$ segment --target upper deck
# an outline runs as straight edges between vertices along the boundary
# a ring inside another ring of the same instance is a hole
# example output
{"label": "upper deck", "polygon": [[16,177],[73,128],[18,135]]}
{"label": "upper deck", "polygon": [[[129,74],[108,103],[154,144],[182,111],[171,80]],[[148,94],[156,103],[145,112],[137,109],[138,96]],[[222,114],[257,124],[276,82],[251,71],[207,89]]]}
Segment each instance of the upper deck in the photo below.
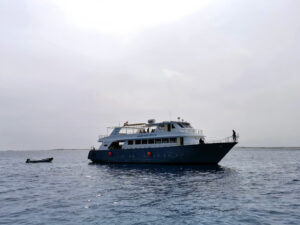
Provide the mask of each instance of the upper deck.
{"label": "upper deck", "polygon": [[200,137],[204,137],[203,131],[198,129],[194,129],[188,122],[180,121],[165,121],[157,123],[151,121],[154,120],[149,120],[149,123],[142,123],[132,124],[124,123],[124,126],[111,127],[112,131],[109,135],[103,135],[99,136],[99,142],[110,139],[127,140],[136,139],[140,139],[152,137],[176,137],[181,136]]}

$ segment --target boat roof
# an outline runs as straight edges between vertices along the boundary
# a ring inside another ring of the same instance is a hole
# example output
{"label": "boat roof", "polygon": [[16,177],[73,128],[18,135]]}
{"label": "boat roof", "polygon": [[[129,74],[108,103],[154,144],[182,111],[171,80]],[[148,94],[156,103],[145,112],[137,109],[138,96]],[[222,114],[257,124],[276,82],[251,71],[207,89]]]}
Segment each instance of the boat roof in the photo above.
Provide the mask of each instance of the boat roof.
{"label": "boat roof", "polygon": [[148,127],[157,126],[167,124],[172,124],[177,123],[181,124],[190,125],[190,123],[186,121],[161,121],[163,122],[151,123],[138,123],[130,124],[126,122],[125,122],[123,126],[117,126],[107,127],[112,129],[117,128],[125,128],[138,129]]}
{"label": "boat roof", "polygon": [[[185,121],[167,121],[157,122],[157,123],[153,120],[149,120],[148,123],[138,123],[130,124],[127,122],[122,126],[108,127],[113,130],[109,135],[107,130],[107,135],[100,135],[98,140],[116,139],[122,140],[150,138],[163,137],[161,138],[168,137],[189,136],[204,137],[202,130],[195,129],[191,126],[189,122]],[[165,126],[175,124],[175,127],[172,125],[171,129]]]}

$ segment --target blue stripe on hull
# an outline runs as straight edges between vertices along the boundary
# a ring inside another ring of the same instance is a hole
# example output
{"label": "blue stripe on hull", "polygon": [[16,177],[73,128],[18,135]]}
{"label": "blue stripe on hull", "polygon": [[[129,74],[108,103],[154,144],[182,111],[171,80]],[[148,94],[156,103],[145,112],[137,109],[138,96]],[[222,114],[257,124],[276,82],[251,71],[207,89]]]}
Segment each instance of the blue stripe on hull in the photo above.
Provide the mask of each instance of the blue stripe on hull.
{"label": "blue stripe on hull", "polygon": [[[89,159],[96,163],[140,163],[163,164],[217,164],[232,148],[237,142],[231,142],[229,143],[219,143],[207,144],[191,145],[170,147],[156,148],[129,149],[113,150],[90,150],[88,157]],[[151,152],[151,156],[148,156],[147,152]],[[109,152],[113,153],[109,156]]]}

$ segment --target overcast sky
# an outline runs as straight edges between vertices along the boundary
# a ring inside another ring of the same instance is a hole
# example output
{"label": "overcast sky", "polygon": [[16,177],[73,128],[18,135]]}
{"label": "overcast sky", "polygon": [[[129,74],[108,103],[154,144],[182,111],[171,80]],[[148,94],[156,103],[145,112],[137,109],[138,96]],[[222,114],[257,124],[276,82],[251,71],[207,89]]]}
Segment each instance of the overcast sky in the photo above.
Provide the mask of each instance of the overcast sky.
{"label": "overcast sky", "polygon": [[231,130],[235,129],[240,135],[240,146],[300,146],[300,89],[300,0],[217,0],[213,1],[189,0],[180,1],[168,0],[129,0],[125,1],[113,0],[102,1],[90,0],[79,1],[69,0],[0,0],[0,150],[15,149],[88,148],[92,145],[97,145],[97,135],[106,133],[106,127],[131,122],[144,122],[154,117],[157,121],[175,119],[179,116],[192,123],[195,128],[203,129],[208,140],[220,139],[231,135]]}

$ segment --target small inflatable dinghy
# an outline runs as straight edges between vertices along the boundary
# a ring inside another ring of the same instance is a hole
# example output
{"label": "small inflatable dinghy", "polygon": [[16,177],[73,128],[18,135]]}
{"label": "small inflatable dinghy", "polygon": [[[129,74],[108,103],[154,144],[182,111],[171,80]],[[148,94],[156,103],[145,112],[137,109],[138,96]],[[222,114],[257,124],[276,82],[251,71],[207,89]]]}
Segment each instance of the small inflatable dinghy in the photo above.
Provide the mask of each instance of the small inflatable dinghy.
{"label": "small inflatable dinghy", "polygon": [[47,158],[39,160],[34,160],[28,159],[27,158],[26,163],[37,163],[48,162],[52,162],[53,158]]}

